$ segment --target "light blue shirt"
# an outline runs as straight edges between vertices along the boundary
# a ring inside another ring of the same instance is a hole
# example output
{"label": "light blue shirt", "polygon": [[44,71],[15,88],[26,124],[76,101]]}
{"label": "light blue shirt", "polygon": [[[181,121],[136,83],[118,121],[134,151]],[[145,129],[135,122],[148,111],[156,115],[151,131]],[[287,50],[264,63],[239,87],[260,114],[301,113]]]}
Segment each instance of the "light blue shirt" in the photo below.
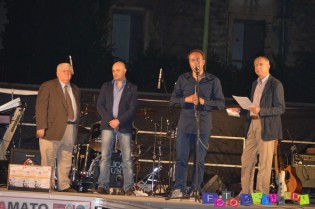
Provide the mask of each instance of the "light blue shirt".
{"label": "light blue shirt", "polygon": [[113,117],[116,118],[118,117],[118,113],[119,105],[121,99],[122,93],[126,84],[126,80],[124,80],[122,81],[122,85],[120,89],[119,89],[117,85],[117,81],[113,80],[112,82],[114,86],[113,91]]}

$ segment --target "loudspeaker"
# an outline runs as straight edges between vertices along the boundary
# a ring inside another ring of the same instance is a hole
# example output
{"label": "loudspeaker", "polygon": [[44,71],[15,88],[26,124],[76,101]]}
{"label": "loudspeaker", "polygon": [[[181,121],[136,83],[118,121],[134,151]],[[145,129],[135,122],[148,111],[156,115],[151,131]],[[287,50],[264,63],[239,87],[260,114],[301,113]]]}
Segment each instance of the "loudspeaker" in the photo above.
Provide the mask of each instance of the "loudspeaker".
{"label": "loudspeaker", "polygon": [[308,187],[315,188],[315,166],[308,166],[304,165],[298,166],[297,165],[295,166],[297,178],[298,177],[301,181],[303,189],[304,187]]}
{"label": "loudspeaker", "polygon": [[225,184],[222,181],[218,175],[214,175],[204,186],[202,189],[202,192],[207,192],[220,194],[225,188]]}
{"label": "loudspeaker", "polygon": [[8,161],[6,160],[0,160],[0,187],[1,185],[5,185],[7,184],[8,168]]}
{"label": "loudspeaker", "polygon": [[41,165],[41,157],[40,152],[39,150],[21,149],[14,148],[12,149],[11,150],[11,156],[10,163],[13,164],[22,164]]}

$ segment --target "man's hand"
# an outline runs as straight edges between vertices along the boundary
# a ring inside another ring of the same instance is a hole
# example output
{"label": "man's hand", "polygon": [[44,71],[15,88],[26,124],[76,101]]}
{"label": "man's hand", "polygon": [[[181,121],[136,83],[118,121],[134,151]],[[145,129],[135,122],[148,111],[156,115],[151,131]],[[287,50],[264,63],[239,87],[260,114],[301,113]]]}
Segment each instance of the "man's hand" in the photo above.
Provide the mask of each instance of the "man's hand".
{"label": "man's hand", "polygon": [[41,130],[37,130],[36,135],[37,133],[37,137],[42,138],[45,136],[45,129],[39,129]]}
{"label": "man's hand", "polygon": [[240,107],[234,107],[230,108],[226,108],[229,110],[233,112],[240,113]]}
{"label": "man's hand", "polygon": [[260,111],[260,107],[250,106],[249,107],[250,112],[251,112],[256,115],[258,115]]}
{"label": "man's hand", "polygon": [[[197,105],[198,103],[198,95],[196,94],[192,94],[194,95],[191,95],[187,97],[185,97],[185,102],[190,103],[194,103],[192,104]],[[199,98],[199,101],[201,105],[204,105],[204,100],[203,98]]]}
{"label": "man's hand", "polygon": [[114,119],[109,122],[109,126],[114,129],[118,128],[118,127],[120,123],[118,119]]}

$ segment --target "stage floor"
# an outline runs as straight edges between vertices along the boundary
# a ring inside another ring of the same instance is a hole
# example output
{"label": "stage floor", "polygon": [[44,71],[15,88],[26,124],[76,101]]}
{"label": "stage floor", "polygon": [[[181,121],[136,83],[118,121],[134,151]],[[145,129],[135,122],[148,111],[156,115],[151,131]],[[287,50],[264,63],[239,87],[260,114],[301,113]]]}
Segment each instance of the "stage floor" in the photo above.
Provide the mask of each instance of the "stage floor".
{"label": "stage floor", "polygon": [[[0,190],[0,209],[7,209],[13,208],[18,209],[29,208],[38,209],[68,209],[67,205],[72,205],[71,209],[78,209],[97,208],[120,209],[124,208],[129,209],[192,209],[218,208],[211,204],[203,204],[195,200],[195,198],[180,200],[165,200],[165,197],[154,196],[144,197],[138,196],[134,197],[115,195],[102,195],[95,193],[75,193],[53,192],[48,193],[36,192],[15,191],[2,188]],[[265,208],[308,208],[315,208],[315,204],[301,206],[296,203],[292,204],[264,206],[266,205],[257,205],[245,206],[239,205],[238,208],[248,208],[252,209]],[[224,208],[233,208],[227,206]]]}

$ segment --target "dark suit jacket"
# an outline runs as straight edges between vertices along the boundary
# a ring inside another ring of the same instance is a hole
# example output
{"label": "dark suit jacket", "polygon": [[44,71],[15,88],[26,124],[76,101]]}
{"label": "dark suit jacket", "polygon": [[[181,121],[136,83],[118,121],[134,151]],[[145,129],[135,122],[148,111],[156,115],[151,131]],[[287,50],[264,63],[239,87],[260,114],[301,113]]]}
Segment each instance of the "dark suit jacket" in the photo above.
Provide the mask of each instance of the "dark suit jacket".
{"label": "dark suit jacket", "polygon": [[[262,129],[262,139],[266,140],[281,139],[283,137],[282,133],[282,129],[281,116],[285,111],[285,106],[284,91],[282,83],[277,79],[270,75],[265,86],[260,102],[260,111],[259,116],[261,121]],[[249,110],[247,114],[246,138],[251,121]],[[257,80],[255,80],[252,85],[251,94],[251,101],[253,101],[254,92],[257,84]]]}
{"label": "dark suit jacket", "polygon": [[[135,117],[138,97],[137,86],[127,81],[123,91],[121,97],[118,110],[118,115],[117,119],[120,121],[119,128],[120,133],[132,133],[133,129],[132,123],[133,123]],[[105,82],[102,86],[97,102],[97,110],[101,117],[102,118],[101,123],[101,130],[111,130],[112,128],[108,125],[109,121],[113,119],[113,110],[112,112],[113,104],[113,85],[112,81],[108,81],[110,82]]]}
{"label": "dark suit jacket", "polygon": [[[66,123],[68,118],[66,109],[66,105],[63,90],[61,85],[58,79],[54,79],[45,82],[40,86],[37,97],[35,110],[36,112],[36,126],[37,130],[45,129],[45,139],[52,140],[61,140],[64,134],[67,125]],[[80,109],[80,91],[78,87],[74,84],[70,84],[76,101],[77,109],[78,110],[77,114],[79,117]]]}

